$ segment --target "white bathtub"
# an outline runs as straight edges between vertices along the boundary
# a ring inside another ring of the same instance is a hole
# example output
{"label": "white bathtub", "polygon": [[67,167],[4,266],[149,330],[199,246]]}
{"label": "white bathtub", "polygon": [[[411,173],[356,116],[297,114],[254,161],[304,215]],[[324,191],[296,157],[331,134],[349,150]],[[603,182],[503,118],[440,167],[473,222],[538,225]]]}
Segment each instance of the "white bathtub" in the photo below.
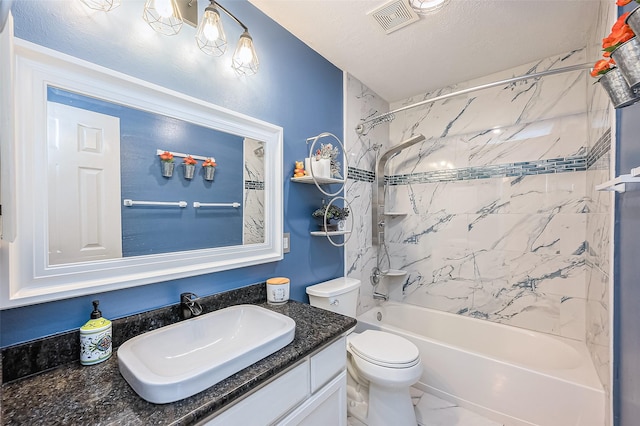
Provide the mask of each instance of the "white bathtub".
{"label": "white bathtub", "polygon": [[584,344],[570,340],[463,316],[405,304],[386,302],[382,306],[370,310],[358,317],[357,333],[366,329],[377,329],[400,335],[410,340],[419,348],[424,368],[423,375],[415,387],[507,425],[574,426],[604,426],[605,395]]}

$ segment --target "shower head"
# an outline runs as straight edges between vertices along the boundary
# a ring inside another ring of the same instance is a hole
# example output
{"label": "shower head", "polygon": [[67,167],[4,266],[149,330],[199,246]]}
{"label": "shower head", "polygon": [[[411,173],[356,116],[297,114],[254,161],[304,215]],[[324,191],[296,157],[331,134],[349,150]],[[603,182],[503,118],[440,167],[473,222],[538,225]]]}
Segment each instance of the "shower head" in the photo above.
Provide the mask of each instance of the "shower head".
{"label": "shower head", "polygon": [[[368,131],[383,123],[392,121],[395,119],[395,115],[392,113],[385,113],[375,118],[368,122],[366,130]],[[356,133],[361,135],[365,134],[365,124],[361,123],[356,126]]]}

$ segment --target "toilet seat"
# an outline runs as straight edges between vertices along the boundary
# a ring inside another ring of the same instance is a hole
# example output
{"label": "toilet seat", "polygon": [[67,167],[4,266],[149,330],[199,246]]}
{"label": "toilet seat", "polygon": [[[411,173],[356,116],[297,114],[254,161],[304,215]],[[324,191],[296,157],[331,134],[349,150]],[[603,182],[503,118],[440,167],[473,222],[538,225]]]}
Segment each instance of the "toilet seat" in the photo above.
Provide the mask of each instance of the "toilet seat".
{"label": "toilet seat", "polygon": [[366,361],[378,366],[397,369],[410,368],[420,363],[419,350],[413,343],[399,336],[385,332],[373,330],[367,330],[359,334],[351,334],[348,339],[348,347],[352,353]]}

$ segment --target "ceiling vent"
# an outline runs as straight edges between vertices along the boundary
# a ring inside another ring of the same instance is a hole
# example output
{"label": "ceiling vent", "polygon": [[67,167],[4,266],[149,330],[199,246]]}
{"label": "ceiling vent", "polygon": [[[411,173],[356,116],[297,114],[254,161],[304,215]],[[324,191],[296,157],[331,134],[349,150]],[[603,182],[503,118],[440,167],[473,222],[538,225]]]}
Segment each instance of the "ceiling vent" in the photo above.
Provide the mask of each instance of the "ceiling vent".
{"label": "ceiling vent", "polygon": [[389,34],[397,30],[418,20],[419,16],[414,12],[405,0],[393,0],[368,13],[376,21],[386,34]]}

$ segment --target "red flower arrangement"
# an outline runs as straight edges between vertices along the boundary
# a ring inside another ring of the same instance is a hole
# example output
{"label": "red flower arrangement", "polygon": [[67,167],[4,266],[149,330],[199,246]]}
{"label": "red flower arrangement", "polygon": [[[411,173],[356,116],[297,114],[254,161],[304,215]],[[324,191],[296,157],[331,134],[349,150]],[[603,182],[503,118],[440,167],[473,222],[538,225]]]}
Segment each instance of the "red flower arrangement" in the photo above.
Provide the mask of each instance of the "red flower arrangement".
{"label": "red flower arrangement", "polygon": [[217,163],[212,158],[208,158],[203,162],[202,166],[205,167],[213,167],[217,166]]}
{"label": "red flower arrangement", "polygon": [[602,59],[596,62],[590,74],[593,77],[597,77],[605,74],[613,68],[615,67],[615,61],[611,58],[606,59]]}
{"label": "red flower arrangement", "polygon": [[610,34],[602,40],[602,47],[605,52],[603,56],[609,57],[612,51],[613,51],[623,43],[629,40],[635,36],[633,30],[625,22],[630,12],[627,12],[621,15],[613,26]]}
{"label": "red flower arrangement", "polygon": [[160,156],[161,161],[166,162],[174,162],[173,155],[172,153],[168,151],[164,151]]}
{"label": "red flower arrangement", "polygon": [[197,161],[190,155],[188,155],[183,161],[184,164],[189,165],[196,165],[197,163]]}
{"label": "red flower arrangement", "polygon": [[[603,55],[605,59],[601,59],[597,61],[591,71],[590,75],[593,77],[598,77],[605,74],[610,70],[615,67],[615,61],[610,57],[611,53],[622,44],[635,37],[635,34],[631,28],[625,22],[630,13],[629,11],[620,16],[611,28],[611,32],[606,38],[602,39]],[[617,3],[619,6],[623,6],[634,0],[618,0]]]}

